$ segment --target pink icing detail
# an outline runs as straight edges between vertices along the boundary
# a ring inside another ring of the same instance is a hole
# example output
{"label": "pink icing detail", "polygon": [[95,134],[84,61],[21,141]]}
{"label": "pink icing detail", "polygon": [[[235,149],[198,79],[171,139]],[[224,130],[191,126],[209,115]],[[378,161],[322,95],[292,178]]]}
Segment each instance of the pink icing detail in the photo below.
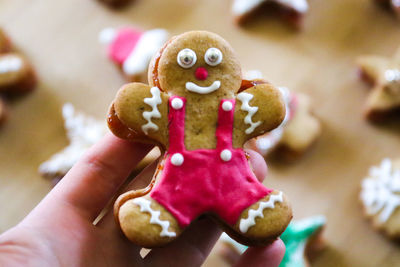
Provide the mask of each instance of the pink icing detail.
{"label": "pink icing detail", "polygon": [[289,93],[291,94],[290,97],[289,108],[290,112],[289,115],[288,120],[291,120],[296,112],[298,105],[298,98],[296,94],[294,93]]}
{"label": "pink icing detail", "polygon": [[[268,194],[273,191],[263,186],[256,178],[250,169],[243,149],[232,148],[232,136],[235,100],[222,100],[219,107],[218,125],[216,131],[217,144],[216,149],[210,149],[186,150],[184,143],[185,121],[185,111],[186,99],[174,95],[169,101],[169,148],[166,154],[165,165],[159,182],[152,191],[151,197],[166,208],[177,220],[182,227],[189,225],[191,221],[206,212],[214,213],[231,225],[235,224],[242,211]],[[171,156],[175,153],[181,153],[184,159],[183,164],[179,166],[171,165]],[[219,155],[223,149],[228,149],[232,154],[231,160],[223,161]],[[183,109],[172,109],[171,102],[176,98],[183,100]],[[232,102],[233,108],[229,111],[224,111],[222,105],[224,101]]]}
{"label": "pink icing detail", "polygon": [[110,44],[108,48],[108,55],[110,59],[119,64],[122,64],[128,57],[132,51],[143,34],[143,32],[132,28],[123,28],[119,29],[114,39]]}

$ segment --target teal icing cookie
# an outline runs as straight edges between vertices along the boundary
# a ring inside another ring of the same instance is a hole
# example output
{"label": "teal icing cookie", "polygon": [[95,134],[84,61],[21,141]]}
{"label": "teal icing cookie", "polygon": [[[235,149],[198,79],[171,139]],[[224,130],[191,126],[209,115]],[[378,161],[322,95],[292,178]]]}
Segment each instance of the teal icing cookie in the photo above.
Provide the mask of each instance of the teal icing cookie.
{"label": "teal icing cookie", "polygon": [[[298,220],[291,222],[285,231],[281,236],[281,238],[284,243],[286,247],[286,252],[282,261],[279,267],[303,267],[307,266],[305,258],[305,251],[308,241],[314,236],[320,232],[326,223],[326,218],[321,215]],[[224,233],[223,234],[220,239],[226,243],[232,246],[236,249],[238,253],[242,254],[246,251],[247,247],[238,243],[232,239]]]}

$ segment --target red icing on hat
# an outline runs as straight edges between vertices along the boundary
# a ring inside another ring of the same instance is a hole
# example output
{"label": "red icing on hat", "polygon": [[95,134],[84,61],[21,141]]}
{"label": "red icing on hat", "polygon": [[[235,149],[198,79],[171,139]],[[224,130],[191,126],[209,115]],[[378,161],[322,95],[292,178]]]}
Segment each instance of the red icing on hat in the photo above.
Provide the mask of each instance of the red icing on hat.
{"label": "red icing on hat", "polygon": [[118,31],[114,39],[110,44],[108,48],[108,55],[110,59],[119,64],[122,64],[127,58],[135,47],[144,32],[131,28],[122,28],[118,30]]}

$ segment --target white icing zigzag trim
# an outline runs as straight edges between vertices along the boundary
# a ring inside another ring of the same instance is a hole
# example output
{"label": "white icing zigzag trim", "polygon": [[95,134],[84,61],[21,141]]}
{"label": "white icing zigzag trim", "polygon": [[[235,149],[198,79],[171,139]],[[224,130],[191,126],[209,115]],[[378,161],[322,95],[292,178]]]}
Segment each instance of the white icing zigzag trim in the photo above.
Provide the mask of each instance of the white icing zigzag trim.
{"label": "white icing zigzag trim", "polygon": [[241,219],[240,222],[239,228],[242,233],[246,233],[250,227],[251,227],[256,224],[255,219],[258,217],[264,218],[263,211],[263,210],[267,208],[271,208],[271,209],[275,208],[275,202],[279,202],[282,203],[283,201],[283,196],[282,192],[278,192],[280,193],[276,195],[271,194],[269,199],[268,201],[264,201],[259,203],[259,206],[256,210],[252,209],[248,211],[248,218],[244,219]]}
{"label": "white icing zigzag trim", "polygon": [[242,103],[241,110],[248,112],[248,113],[244,120],[245,123],[250,125],[250,127],[246,129],[245,133],[248,134],[252,133],[256,127],[258,127],[261,123],[261,121],[255,122],[252,121],[252,116],[258,111],[258,107],[252,107],[248,104],[253,97],[254,96],[248,93],[242,92],[237,95],[237,97]]}
{"label": "white icing zigzag trim", "polygon": [[384,159],[380,166],[372,167],[369,172],[369,176],[362,182],[362,188],[360,197],[366,209],[367,215],[375,215],[379,213],[379,220],[382,224],[387,221],[395,210],[400,206],[400,169],[396,169],[394,168],[390,159]]}
{"label": "white icing zigzag trim", "polygon": [[152,209],[151,210],[150,204],[151,206],[151,201],[143,198],[137,198],[133,200],[133,203],[137,204],[140,208],[141,213],[142,212],[146,212],[150,213],[151,216],[150,221],[151,224],[156,224],[160,226],[161,226],[162,230],[160,234],[160,236],[165,237],[163,236],[171,237],[175,237],[177,233],[168,231],[168,230],[170,223],[169,221],[164,221],[159,218],[159,217],[161,213],[160,211],[156,211]]}
{"label": "white icing zigzag trim", "polygon": [[156,87],[152,87],[150,91],[153,97],[149,98],[145,98],[144,101],[146,104],[152,107],[152,111],[147,111],[143,112],[143,117],[146,121],[147,119],[147,124],[143,125],[142,128],[143,132],[147,135],[149,130],[152,129],[156,131],[159,129],[157,125],[151,121],[153,117],[154,118],[161,118],[161,115],[157,107],[157,105],[161,104],[162,102],[160,95],[160,90]]}

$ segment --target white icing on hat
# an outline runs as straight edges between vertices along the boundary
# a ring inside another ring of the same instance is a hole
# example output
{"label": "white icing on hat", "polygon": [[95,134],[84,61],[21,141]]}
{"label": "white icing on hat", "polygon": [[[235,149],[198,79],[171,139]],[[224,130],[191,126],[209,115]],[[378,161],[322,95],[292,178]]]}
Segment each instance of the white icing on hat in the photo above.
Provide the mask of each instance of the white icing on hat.
{"label": "white icing on hat", "polygon": [[99,42],[103,44],[110,44],[114,39],[116,35],[116,30],[113,28],[109,27],[102,30],[99,35]]}
{"label": "white icing on hat", "polygon": [[161,29],[154,29],[146,32],[142,35],[135,47],[132,51],[128,57],[123,63],[122,68],[124,72],[128,75],[136,75],[141,73],[147,70],[149,63],[151,59],[168,39],[168,31]]}

